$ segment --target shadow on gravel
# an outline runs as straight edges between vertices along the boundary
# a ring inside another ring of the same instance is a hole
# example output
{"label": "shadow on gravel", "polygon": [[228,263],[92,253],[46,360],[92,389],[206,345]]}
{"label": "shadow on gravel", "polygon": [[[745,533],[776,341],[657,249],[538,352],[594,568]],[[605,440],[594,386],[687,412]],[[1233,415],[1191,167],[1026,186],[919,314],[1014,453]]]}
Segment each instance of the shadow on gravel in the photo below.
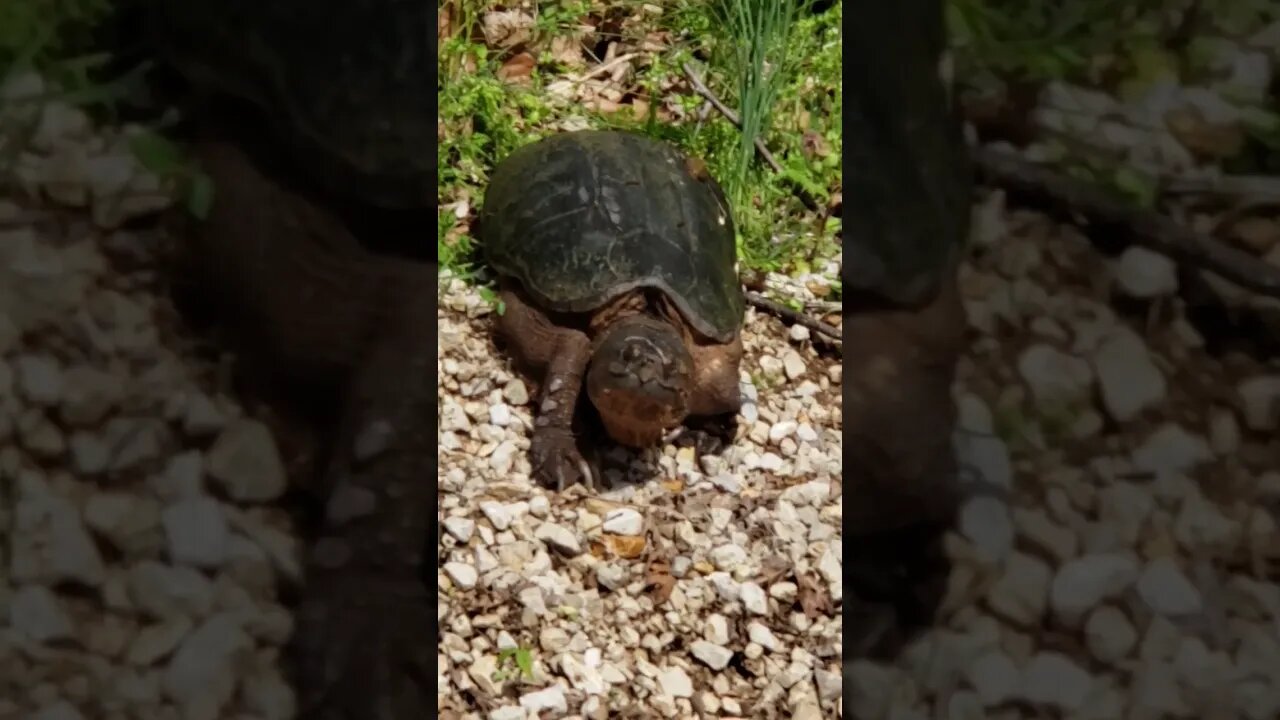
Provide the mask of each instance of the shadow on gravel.
{"label": "shadow on gravel", "polygon": [[915,638],[934,624],[939,606],[944,596],[951,567],[943,548],[943,537],[950,524],[930,524],[855,538],[845,543],[843,565],[845,636],[845,660],[868,659],[889,660],[896,656]]}

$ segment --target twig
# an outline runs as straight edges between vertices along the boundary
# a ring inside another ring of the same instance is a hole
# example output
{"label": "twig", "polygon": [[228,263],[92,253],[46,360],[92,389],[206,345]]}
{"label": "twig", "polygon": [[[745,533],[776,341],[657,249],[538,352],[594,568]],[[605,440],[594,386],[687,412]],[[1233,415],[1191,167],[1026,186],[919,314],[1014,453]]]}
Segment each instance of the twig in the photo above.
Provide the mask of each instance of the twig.
{"label": "twig", "polygon": [[570,83],[581,83],[612,71],[616,67],[639,56],[639,53],[628,53],[616,57],[611,60],[600,64],[588,72],[569,80]]}
{"label": "twig", "polygon": [[1269,204],[1280,204],[1280,178],[1256,175],[1229,175],[1216,178],[1204,178],[1170,177],[1163,180],[1161,190],[1166,194],[1189,195],[1223,195],[1250,201],[1259,201]]}
{"label": "twig", "polygon": [[803,326],[820,334],[836,340],[842,340],[842,334],[841,330],[827,323],[769,299],[758,293],[748,290],[745,294],[748,302],[755,307],[763,309],[784,319]]}
{"label": "twig", "polygon": [[[702,80],[690,64],[686,62],[681,66],[693,90],[704,98],[732,124],[741,128],[741,119],[733,109],[724,104]],[[763,160],[777,173],[783,173],[783,169],[760,137],[756,137],[754,142],[755,148]]]}
{"label": "twig", "polygon": [[807,301],[805,304],[805,309],[811,311],[816,311],[822,313],[841,313],[843,310],[842,302],[834,301]]}
{"label": "twig", "polygon": [[1155,211],[1136,209],[1097,186],[1062,174],[1005,152],[979,148],[972,151],[976,170],[989,181],[1027,199],[1044,203],[1062,213],[1096,226],[1123,230],[1137,244],[1182,262],[1203,268],[1249,290],[1271,296],[1280,296],[1280,269],[1271,267],[1254,256],[1196,232]]}

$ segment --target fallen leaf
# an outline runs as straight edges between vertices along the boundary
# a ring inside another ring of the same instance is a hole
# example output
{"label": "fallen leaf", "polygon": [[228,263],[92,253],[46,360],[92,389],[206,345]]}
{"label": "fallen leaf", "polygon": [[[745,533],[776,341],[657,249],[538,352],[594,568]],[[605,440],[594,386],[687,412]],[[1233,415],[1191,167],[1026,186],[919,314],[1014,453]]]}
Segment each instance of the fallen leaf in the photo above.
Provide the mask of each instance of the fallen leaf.
{"label": "fallen leaf", "polygon": [[524,83],[528,81],[536,64],[536,60],[532,54],[524,52],[509,58],[498,70],[496,74],[499,79],[505,83],[511,84]]}
{"label": "fallen leaf", "polygon": [[798,600],[805,615],[810,619],[814,619],[829,615],[831,611],[831,599],[826,586],[816,574],[809,572],[797,574],[798,586]]}
{"label": "fallen leaf", "polygon": [[642,536],[629,536],[606,534],[602,536],[604,544],[612,555],[626,559],[635,559],[642,555],[646,547],[646,538]]}
{"label": "fallen leaf", "polygon": [[1242,128],[1234,124],[1217,124],[1208,122],[1201,111],[1193,106],[1169,111],[1165,117],[1167,127],[1176,140],[1192,153],[1202,158],[1213,159],[1223,159],[1233,157],[1242,151],[1245,141],[1245,134]]}
{"label": "fallen leaf", "polygon": [[676,494],[681,493],[685,487],[684,482],[681,478],[675,477],[677,478],[666,478],[660,481],[660,485],[669,492]]}
{"label": "fallen leaf", "polygon": [[1273,247],[1280,244],[1280,222],[1265,217],[1248,217],[1235,222],[1230,231],[1239,245],[1250,251],[1263,256]]}
{"label": "fallen leaf", "polygon": [[586,63],[583,53],[582,43],[578,38],[570,36],[559,36],[551,39],[549,51],[552,59],[556,62],[575,69],[585,67]]}
{"label": "fallen leaf", "polygon": [[484,17],[482,27],[486,43],[489,47],[497,49],[508,49],[529,42],[534,24],[534,18],[528,13],[519,10],[490,11]]}
{"label": "fallen leaf", "polygon": [[452,36],[452,25],[453,5],[442,7],[437,16],[437,34],[438,40],[445,40]]}
{"label": "fallen leaf", "polygon": [[675,577],[671,575],[669,563],[659,560],[654,560],[649,563],[646,569],[645,580],[645,587],[656,605],[660,605],[666,602],[674,588],[676,581]]}
{"label": "fallen leaf", "polygon": [[813,131],[804,131],[802,138],[802,151],[806,158],[819,157],[827,157],[830,153],[830,146],[822,135]]}

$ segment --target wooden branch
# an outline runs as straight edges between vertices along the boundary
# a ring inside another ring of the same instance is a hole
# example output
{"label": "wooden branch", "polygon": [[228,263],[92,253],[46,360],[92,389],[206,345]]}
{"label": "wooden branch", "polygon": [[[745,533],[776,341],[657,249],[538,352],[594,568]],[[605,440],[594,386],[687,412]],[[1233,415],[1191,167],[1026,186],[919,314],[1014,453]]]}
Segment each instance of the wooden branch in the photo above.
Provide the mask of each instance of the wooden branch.
{"label": "wooden branch", "polygon": [[[685,75],[692,89],[705,99],[730,122],[741,129],[742,125],[741,120],[737,113],[717,97],[697,74],[691,65],[686,62],[682,66]],[[761,157],[771,168],[776,173],[782,173],[783,169],[760,137],[754,139],[755,148]]]}
{"label": "wooden branch", "polygon": [[837,341],[842,340],[842,333],[841,329],[767,298],[755,291],[747,291],[745,295],[748,302],[755,307],[765,310],[784,319],[808,328],[813,331]]}
{"label": "wooden branch", "polygon": [[1070,177],[1006,152],[978,148],[973,151],[975,169],[980,177],[1022,199],[1042,204],[1087,226],[1091,225],[1118,229],[1124,232],[1137,244],[1181,262],[1203,268],[1249,290],[1271,296],[1280,296],[1280,268],[1274,268],[1257,257],[1194,231],[1155,211],[1135,208],[1097,185]]}

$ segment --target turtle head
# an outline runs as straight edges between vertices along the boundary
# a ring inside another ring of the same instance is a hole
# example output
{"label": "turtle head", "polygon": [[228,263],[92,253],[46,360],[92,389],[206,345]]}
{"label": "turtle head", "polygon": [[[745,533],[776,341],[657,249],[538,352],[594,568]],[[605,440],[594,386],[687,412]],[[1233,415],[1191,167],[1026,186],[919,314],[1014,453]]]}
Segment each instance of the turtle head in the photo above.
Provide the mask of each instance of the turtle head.
{"label": "turtle head", "polygon": [[657,442],[667,430],[684,421],[693,384],[693,359],[679,330],[668,322],[645,315],[634,315],[619,319],[605,331],[594,352],[587,377],[587,393],[597,410],[610,437],[617,442],[634,447],[643,447]]}

